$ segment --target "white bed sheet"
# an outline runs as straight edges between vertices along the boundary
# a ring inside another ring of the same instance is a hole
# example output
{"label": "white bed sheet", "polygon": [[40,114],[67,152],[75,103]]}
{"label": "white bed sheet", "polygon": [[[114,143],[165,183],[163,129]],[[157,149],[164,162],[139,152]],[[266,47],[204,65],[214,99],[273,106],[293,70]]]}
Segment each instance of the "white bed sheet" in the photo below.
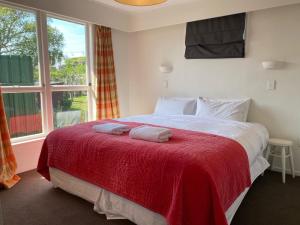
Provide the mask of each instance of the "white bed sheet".
{"label": "white bed sheet", "polygon": [[[196,116],[168,116],[146,115],[135,116],[119,119],[119,121],[130,122],[136,122],[153,124],[163,126],[189,130],[206,132],[230,138],[239,142],[244,148],[248,156],[250,168],[251,178],[252,182],[269,166],[268,162],[261,156],[267,144],[268,134],[266,128],[259,124],[248,123],[208,118],[200,118]],[[164,217],[141,206],[135,203],[105,190],[99,187],[74,177],[54,168],[50,168],[51,181],[55,187],[59,187],[70,193],[78,196],[90,202],[94,203],[94,210],[99,213],[106,214],[107,219],[128,219],[139,225],[167,225],[166,221]],[[248,190],[248,187],[235,201],[227,211],[226,216],[229,225],[232,219]]]}
{"label": "white bed sheet", "polygon": [[128,122],[133,122],[146,123],[163,126],[174,128],[196,131],[209,133],[230,138],[235,140],[241,144],[246,151],[249,161],[250,166],[259,154],[261,154],[266,147],[269,136],[268,132],[266,128],[260,124],[256,123],[251,123],[241,122],[229,120],[225,120],[205,117],[201,117],[189,115],[159,116],[151,114],[152,115],[145,115],[135,116],[118,119],[119,121]]}

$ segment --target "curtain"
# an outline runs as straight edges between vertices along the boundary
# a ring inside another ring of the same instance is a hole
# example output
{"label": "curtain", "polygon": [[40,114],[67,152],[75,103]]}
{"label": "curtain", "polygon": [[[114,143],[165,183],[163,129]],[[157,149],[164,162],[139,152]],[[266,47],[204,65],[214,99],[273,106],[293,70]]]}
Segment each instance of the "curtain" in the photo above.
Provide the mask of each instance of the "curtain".
{"label": "curtain", "polygon": [[110,119],[119,117],[119,106],[118,101],[116,80],[115,73],[113,52],[112,41],[111,29],[103,26],[97,26],[96,24],[95,29],[95,73],[97,81],[97,119]]}
{"label": "curtain", "polygon": [[16,160],[13,152],[10,140],[10,137],[7,124],[5,112],[4,108],[4,104],[1,91],[1,86],[0,89],[0,185],[5,187],[3,188],[10,188],[16,184],[20,179],[21,178],[16,175],[15,174],[17,166]]}

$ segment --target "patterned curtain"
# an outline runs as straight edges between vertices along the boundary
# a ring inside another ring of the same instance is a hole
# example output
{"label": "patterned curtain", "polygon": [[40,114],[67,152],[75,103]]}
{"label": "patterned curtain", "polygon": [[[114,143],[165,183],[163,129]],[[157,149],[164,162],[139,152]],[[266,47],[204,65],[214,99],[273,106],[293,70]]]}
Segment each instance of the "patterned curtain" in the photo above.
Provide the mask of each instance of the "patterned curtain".
{"label": "patterned curtain", "polygon": [[111,29],[106,27],[96,25],[95,28],[95,72],[97,80],[97,119],[110,119],[119,117],[119,106],[118,101],[116,80],[115,73],[113,52],[112,41]]}
{"label": "patterned curtain", "polygon": [[10,137],[7,124],[5,112],[4,108],[4,104],[1,91],[1,86],[0,89],[0,186],[4,186],[4,188],[10,188],[17,183],[20,179],[21,178],[16,175],[15,174],[17,166],[16,160],[13,152],[10,140]]}

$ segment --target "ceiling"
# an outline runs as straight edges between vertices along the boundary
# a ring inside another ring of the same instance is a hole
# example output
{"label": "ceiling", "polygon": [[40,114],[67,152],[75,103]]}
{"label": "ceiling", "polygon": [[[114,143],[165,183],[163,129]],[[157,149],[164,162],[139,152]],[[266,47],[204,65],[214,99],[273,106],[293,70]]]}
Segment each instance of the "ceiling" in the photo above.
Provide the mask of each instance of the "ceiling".
{"label": "ceiling", "polygon": [[[151,10],[147,10],[142,7],[134,7],[133,11],[126,11],[130,16],[130,25],[131,31],[135,31],[151,29],[167,26],[185,23],[188,22],[233,14],[244,12],[249,12],[271,8],[285,6],[293,4],[299,4],[300,0],[170,0],[164,5],[158,5],[154,8],[150,7]],[[99,1],[107,1],[105,0],[96,0]],[[109,1],[113,3],[113,0]]]}
{"label": "ceiling", "polygon": [[185,23],[187,22],[233,14],[243,12],[249,12],[276,7],[280,7],[295,4],[300,4],[300,0],[169,0],[165,3],[153,6],[144,6],[140,7],[123,5],[112,0],[0,0],[21,5],[25,5],[29,7],[44,10],[44,11],[66,16],[71,18],[75,18],[92,23],[107,26],[119,30],[127,32],[134,32]]}
{"label": "ceiling", "polygon": [[149,11],[166,7],[177,5],[188,4],[192,2],[196,2],[200,0],[167,0],[167,2],[158,5],[148,6],[129,6],[121,4],[113,0],[88,0],[94,2],[107,5],[115,8],[121,10],[126,11],[131,13],[145,11]]}
{"label": "ceiling", "polygon": [[119,3],[113,0],[87,0],[91,2],[98,3],[100,5],[104,5],[127,13],[133,15],[141,13],[146,13],[148,14],[154,12],[158,12],[162,10],[169,10],[182,7],[181,13],[189,13],[183,10],[189,7],[195,6],[197,9],[200,5],[199,12],[199,17],[203,9],[208,8],[212,6],[216,8],[216,9],[221,6],[224,5],[233,9],[239,5],[242,4],[250,6],[254,8],[259,8],[259,5],[266,5],[266,8],[269,8],[283,5],[287,5],[296,2],[300,2],[299,0],[258,0],[260,1],[254,0],[167,0],[167,2],[161,4],[150,6],[130,6]]}

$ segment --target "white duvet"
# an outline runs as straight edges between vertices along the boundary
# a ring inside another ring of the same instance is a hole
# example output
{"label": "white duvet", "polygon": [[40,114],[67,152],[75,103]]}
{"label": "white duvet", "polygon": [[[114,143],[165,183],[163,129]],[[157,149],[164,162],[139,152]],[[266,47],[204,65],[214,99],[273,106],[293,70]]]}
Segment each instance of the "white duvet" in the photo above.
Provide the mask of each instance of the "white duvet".
{"label": "white duvet", "polygon": [[269,136],[267,129],[263,125],[255,123],[251,123],[239,122],[231,120],[224,120],[212,118],[205,118],[196,116],[188,115],[161,116],[161,115],[141,115],[137,116],[134,116],[118,119],[119,121],[128,122],[134,122],[145,123],[163,126],[168,127],[188,130],[205,132],[230,138],[235,140],[241,144],[244,148],[247,153],[250,166],[254,162],[257,156],[262,154],[263,151],[266,147]]}

